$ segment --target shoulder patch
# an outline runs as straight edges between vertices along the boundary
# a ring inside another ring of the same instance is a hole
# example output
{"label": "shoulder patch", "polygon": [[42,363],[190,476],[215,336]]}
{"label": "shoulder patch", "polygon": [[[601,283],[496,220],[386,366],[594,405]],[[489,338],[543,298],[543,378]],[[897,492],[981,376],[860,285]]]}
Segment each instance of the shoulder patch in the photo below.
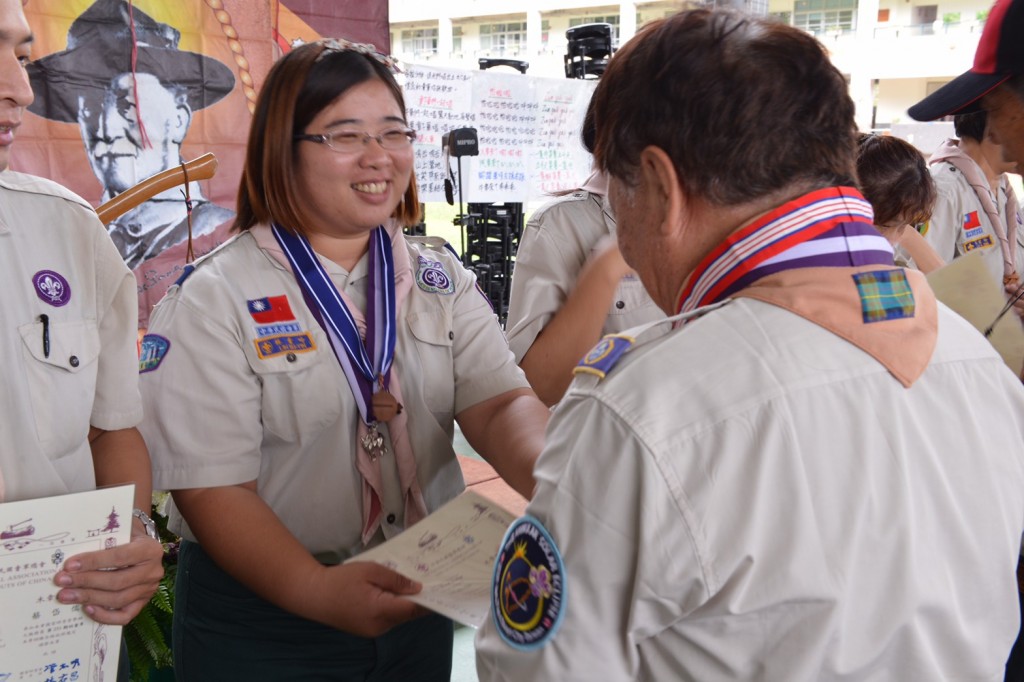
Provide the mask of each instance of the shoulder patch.
{"label": "shoulder patch", "polygon": [[450,295],[454,293],[455,287],[452,278],[445,268],[444,263],[418,256],[418,261],[415,279],[418,287],[428,293]]}
{"label": "shoulder patch", "polygon": [[593,349],[587,353],[573,370],[573,374],[591,373],[603,379],[621,358],[625,354],[632,348],[636,341],[634,337],[618,334],[610,334],[603,337]]}
{"label": "shoulder patch", "polygon": [[539,520],[531,516],[524,516],[514,522],[506,532],[496,560],[492,584],[491,609],[496,628],[502,639],[515,649],[532,650],[542,647],[555,635],[564,616],[566,587],[563,560],[552,538]]}
{"label": "shoulder patch", "polygon": [[169,350],[171,343],[167,338],[156,334],[146,334],[143,339],[140,346],[140,351],[139,372],[144,373],[156,370],[159,366]]}

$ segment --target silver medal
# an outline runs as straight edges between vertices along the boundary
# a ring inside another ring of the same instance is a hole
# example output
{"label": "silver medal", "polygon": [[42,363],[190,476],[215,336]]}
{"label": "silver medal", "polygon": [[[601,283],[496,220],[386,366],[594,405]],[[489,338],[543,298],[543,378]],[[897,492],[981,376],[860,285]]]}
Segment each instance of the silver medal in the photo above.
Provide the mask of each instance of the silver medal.
{"label": "silver medal", "polygon": [[361,437],[361,445],[373,461],[380,457],[383,457],[386,453],[385,439],[379,431],[376,422],[369,426],[367,433]]}

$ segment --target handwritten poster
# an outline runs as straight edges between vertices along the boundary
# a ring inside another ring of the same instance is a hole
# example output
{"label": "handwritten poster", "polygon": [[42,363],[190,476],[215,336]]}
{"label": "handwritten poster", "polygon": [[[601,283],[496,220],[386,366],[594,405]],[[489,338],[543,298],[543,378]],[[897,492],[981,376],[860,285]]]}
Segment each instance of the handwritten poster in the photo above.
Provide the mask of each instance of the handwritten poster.
{"label": "handwritten poster", "polygon": [[[444,202],[444,181],[449,168],[455,177],[455,200],[459,201],[457,180],[462,179],[462,201],[467,202],[524,202],[545,199],[550,192],[576,187],[590,174],[591,159],[580,141],[581,123],[596,82],[568,79],[538,78],[516,73],[460,70],[413,65],[407,68],[403,83],[410,126],[418,131],[415,170],[422,201]],[[442,136],[455,128],[475,127],[479,142],[479,156],[446,159],[442,152]]]}
{"label": "handwritten poster", "polygon": [[349,561],[374,561],[424,585],[421,592],[408,598],[412,601],[461,623],[477,628],[486,617],[490,601],[490,591],[496,556],[505,532],[515,517],[508,511],[476,493],[469,490],[389,541],[354,557]]}
{"label": "handwritten poster", "polygon": [[63,604],[57,600],[58,589],[53,579],[68,557],[129,542],[135,486],[127,485],[61,496],[0,504],[0,682],[99,682],[116,679],[122,627],[99,624],[87,616],[78,605]]}

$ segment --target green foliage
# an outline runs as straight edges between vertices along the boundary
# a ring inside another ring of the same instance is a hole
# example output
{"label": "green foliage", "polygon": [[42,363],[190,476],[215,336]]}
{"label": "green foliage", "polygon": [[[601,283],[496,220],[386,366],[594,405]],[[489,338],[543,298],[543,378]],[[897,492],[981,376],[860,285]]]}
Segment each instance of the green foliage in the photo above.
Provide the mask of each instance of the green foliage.
{"label": "green foliage", "polygon": [[983,9],[985,10],[980,10],[976,12],[975,17],[978,22],[982,22],[986,21],[989,15],[989,9]]}
{"label": "green foliage", "polygon": [[154,493],[155,502],[151,515],[157,526],[164,549],[164,576],[150,601],[123,630],[131,666],[131,682],[149,682],[151,672],[171,668],[173,664],[170,644],[178,545],[181,540],[167,529],[167,518],[161,511],[166,501],[166,493]]}
{"label": "green foliage", "polygon": [[952,24],[959,23],[961,19],[961,13],[956,12],[943,13],[942,19],[944,24]]}

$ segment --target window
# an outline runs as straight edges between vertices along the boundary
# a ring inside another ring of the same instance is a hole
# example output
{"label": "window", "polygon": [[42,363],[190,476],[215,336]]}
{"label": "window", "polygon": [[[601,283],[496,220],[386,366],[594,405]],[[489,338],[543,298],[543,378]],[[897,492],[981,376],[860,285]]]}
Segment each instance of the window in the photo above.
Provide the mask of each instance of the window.
{"label": "window", "polygon": [[768,14],[768,17],[777,21],[784,24],[789,25],[792,23],[792,12],[784,11],[782,12],[772,12]]}
{"label": "window", "polygon": [[429,53],[434,54],[437,52],[438,38],[438,28],[425,28],[427,29],[403,30],[401,33],[401,48],[403,53],[410,54],[420,54]]}
{"label": "window", "polygon": [[815,34],[840,31],[847,32],[854,30],[856,25],[857,0],[796,0],[793,15],[793,25]]}
{"label": "window", "polygon": [[500,54],[508,52],[515,53],[526,47],[526,22],[505,22],[507,23],[485,24],[480,26],[480,46],[482,50]]}
{"label": "window", "polygon": [[453,52],[461,55],[462,47],[463,27],[459,25],[453,25]]}
{"label": "window", "polygon": [[569,19],[569,28],[587,24],[604,23],[612,25],[612,38],[613,44],[617,44],[619,39],[620,15],[616,14],[614,15],[574,17]]}

